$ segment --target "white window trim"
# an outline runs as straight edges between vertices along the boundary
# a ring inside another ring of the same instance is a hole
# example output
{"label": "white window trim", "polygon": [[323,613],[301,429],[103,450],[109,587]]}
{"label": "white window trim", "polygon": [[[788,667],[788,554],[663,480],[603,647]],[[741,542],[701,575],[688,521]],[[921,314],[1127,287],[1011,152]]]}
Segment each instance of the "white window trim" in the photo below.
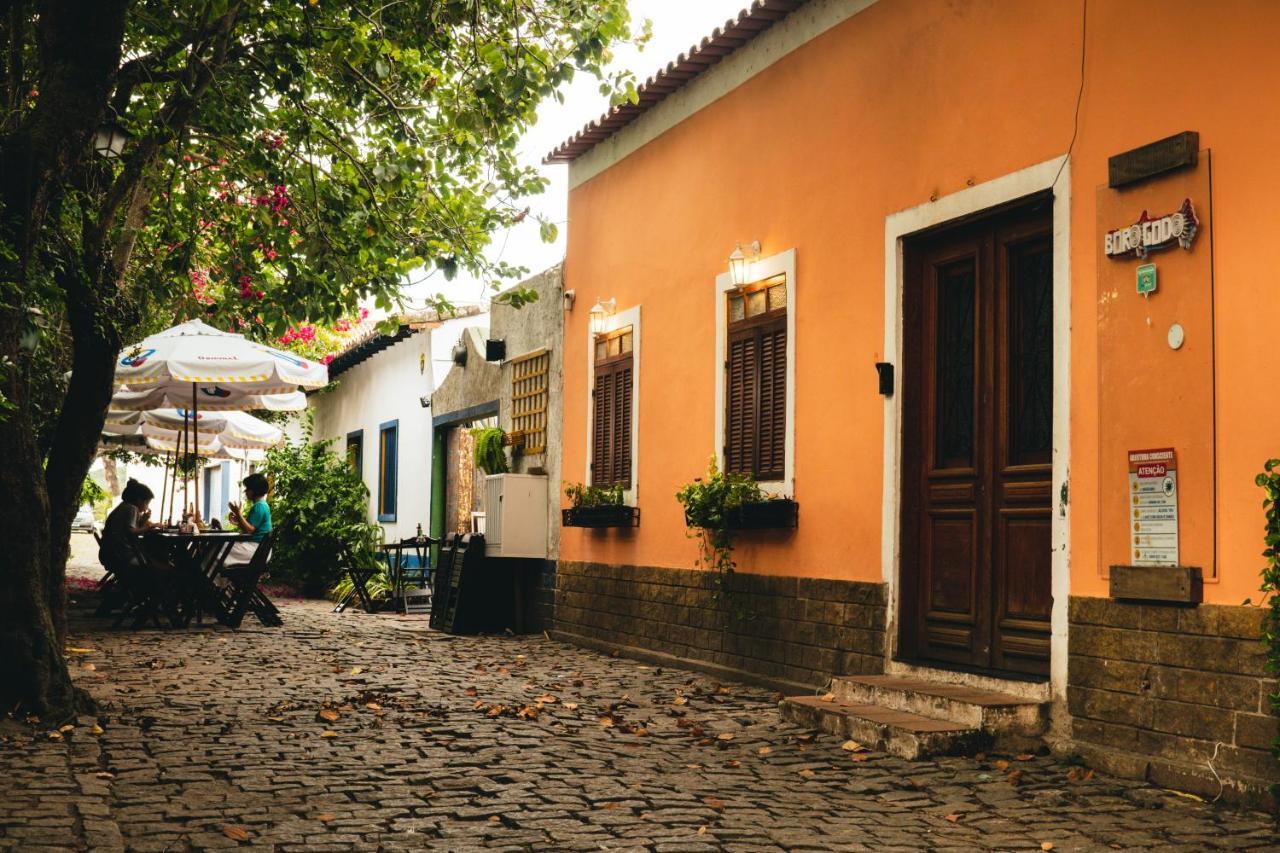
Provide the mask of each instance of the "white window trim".
{"label": "white window trim", "polygon": [[[794,453],[795,444],[796,346],[796,250],[792,248],[757,260],[751,266],[752,282],[759,281],[781,274],[785,275],[787,303],[785,455],[783,479],[758,483],[762,490],[772,496],[795,498]],[[727,333],[727,313],[726,294],[734,288],[730,273],[726,271],[717,276],[715,282],[715,305],[716,327],[715,352],[715,412],[713,444],[718,467],[724,468],[725,394],[725,368]]]}
{"label": "white window trim", "polygon": [[[639,399],[641,355],[641,324],[640,305],[618,311],[606,319],[604,334],[630,326],[632,327],[632,362],[631,463],[630,479],[631,487],[623,491],[623,503],[628,506],[637,506],[638,496],[639,442]],[[593,480],[591,467],[594,448],[594,403],[592,393],[594,388],[595,336],[588,327],[587,334],[586,381],[586,413],[587,431],[583,484],[589,486]]]}

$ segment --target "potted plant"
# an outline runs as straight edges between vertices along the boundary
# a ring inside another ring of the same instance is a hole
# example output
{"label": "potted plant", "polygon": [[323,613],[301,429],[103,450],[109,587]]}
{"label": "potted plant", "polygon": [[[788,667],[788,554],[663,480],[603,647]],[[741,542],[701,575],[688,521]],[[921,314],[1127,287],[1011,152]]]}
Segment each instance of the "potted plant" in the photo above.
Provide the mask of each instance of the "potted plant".
{"label": "potted plant", "polygon": [[472,428],[471,433],[474,439],[474,447],[473,454],[475,465],[489,475],[507,473],[509,469],[504,448],[504,441],[506,434],[501,428],[496,427]]}
{"label": "potted plant", "polygon": [[639,508],[623,505],[623,490],[620,484],[609,487],[586,486],[578,482],[566,485],[565,492],[572,505],[562,510],[562,525],[569,527],[602,528],[615,527],[635,527],[639,525]]}

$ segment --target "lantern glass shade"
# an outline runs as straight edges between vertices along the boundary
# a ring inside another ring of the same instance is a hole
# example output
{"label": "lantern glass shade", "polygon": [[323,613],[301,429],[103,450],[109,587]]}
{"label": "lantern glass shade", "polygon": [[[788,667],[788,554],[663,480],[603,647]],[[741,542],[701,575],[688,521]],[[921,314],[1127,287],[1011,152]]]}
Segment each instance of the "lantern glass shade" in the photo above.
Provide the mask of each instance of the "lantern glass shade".
{"label": "lantern glass shade", "polygon": [[739,242],[728,258],[731,278],[734,287],[741,287],[748,282],[748,276],[749,258],[743,250]]}
{"label": "lantern glass shade", "polygon": [[107,121],[97,128],[94,135],[93,147],[96,153],[109,159],[117,159],[122,153],[125,145],[130,136],[126,130],[118,124],[112,121]]}
{"label": "lantern glass shade", "polygon": [[589,330],[592,335],[598,335],[604,332],[608,313],[603,301],[598,300],[589,312]]}

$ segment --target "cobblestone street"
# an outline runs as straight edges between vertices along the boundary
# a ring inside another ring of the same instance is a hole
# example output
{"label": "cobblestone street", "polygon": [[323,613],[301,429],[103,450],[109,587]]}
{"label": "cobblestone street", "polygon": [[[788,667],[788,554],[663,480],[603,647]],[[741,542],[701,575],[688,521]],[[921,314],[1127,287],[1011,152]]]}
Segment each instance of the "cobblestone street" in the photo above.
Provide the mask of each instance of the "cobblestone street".
{"label": "cobblestone street", "polygon": [[455,638],[426,631],[424,617],[330,613],[322,602],[284,604],[285,629],[230,631],[209,626],[182,631],[108,631],[77,610],[71,642],[78,681],[101,702],[101,714],[59,735],[39,726],[0,745],[0,848],[158,851],[231,847],[290,850],[442,848],[711,850],[1108,849],[1275,849],[1275,827],[1265,815],[1235,812],[1132,782],[1113,780],[1047,757],[993,756],[912,763],[850,747],[780,722],[773,693],[570,647],[541,637]]}

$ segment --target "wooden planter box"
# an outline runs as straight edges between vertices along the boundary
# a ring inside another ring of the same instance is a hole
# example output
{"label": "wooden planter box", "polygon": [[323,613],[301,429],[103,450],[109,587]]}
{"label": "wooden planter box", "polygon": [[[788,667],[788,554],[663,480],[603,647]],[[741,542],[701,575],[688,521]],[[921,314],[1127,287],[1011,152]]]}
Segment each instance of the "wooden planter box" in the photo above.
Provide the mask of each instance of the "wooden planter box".
{"label": "wooden planter box", "polygon": [[605,505],[603,506],[570,508],[562,509],[562,525],[566,527],[599,528],[630,528],[639,526],[640,515],[639,508],[622,505]]}
{"label": "wooden planter box", "polygon": [[790,498],[747,503],[726,512],[726,528],[736,530],[775,529],[795,529],[798,525],[798,503]]}

